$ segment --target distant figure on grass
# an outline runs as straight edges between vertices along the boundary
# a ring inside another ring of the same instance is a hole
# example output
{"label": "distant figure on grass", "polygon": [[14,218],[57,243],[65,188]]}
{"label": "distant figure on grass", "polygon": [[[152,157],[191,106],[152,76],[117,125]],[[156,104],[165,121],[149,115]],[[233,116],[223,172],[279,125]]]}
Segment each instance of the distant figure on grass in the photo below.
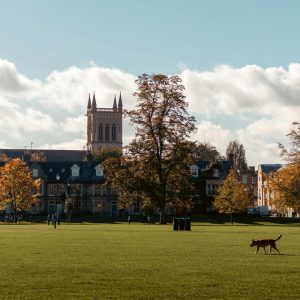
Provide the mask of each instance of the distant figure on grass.
{"label": "distant figure on grass", "polygon": [[59,227],[60,224],[60,214],[58,214],[57,217],[57,223]]}
{"label": "distant figure on grass", "polygon": [[151,222],[151,217],[149,215],[147,218],[148,224],[152,223]]}
{"label": "distant figure on grass", "polygon": [[49,214],[48,213],[47,220],[48,225],[50,225],[51,219],[51,215]]}
{"label": "distant figure on grass", "polygon": [[131,216],[129,214],[128,219],[128,226],[131,222]]}
{"label": "distant figure on grass", "polygon": [[56,228],[57,220],[56,214],[52,214],[52,224],[54,227],[55,228]]}

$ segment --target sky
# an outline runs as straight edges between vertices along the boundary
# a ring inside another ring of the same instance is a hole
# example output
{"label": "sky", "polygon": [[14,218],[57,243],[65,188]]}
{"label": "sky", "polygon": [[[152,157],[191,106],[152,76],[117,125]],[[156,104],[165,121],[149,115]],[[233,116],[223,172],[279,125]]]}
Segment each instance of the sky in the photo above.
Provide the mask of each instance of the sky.
{"label": "sky", "polygon": [[[299,37],[300,19],[298,15],[300,8],[300,1],[291,1],[195,0],[150,0],[84,0],[0,0],[0,148],[69,149],[84,149],[86,142],[86,109],[88,94],[95,91],[98,107],[112,107],[114,95],[122,91],[124,108],[133,109],[137,101],[132,95],[136,89],[135,80],[139,74],[148,73],[178,74],[182,78],[189,107],[189,113],[195,117],[198,130],[192,139],[202,142],[210,142],[223,155],[229,142],[236,139],[245,146],[248,165],[280,162],[277,141],[288,145],[288,135],[292,121],[299,121],[300,109],[300,41]],[[134,136],[134,128],[124,120],[124,145],[128,144]]]}

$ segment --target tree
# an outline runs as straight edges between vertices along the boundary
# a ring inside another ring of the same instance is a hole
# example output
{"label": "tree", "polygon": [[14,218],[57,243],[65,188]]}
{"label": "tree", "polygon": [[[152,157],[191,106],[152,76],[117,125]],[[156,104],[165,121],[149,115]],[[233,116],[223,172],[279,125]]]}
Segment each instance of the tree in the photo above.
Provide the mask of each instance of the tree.
{"label": "tree", "polygon": [[203,143],[198,143],[196,146],[194,156],[196,161],[197,160],[204,160],[213,162],[217,161],[221,159],[221,154],[217,151],[215,147],[210,144],[210,143],[205,142]]}
{"label": "tree", "polygon": [[286,212],[287,208],[292,208],[295,212],[300,212],[300,162],[294,162],[284,166],[275,173],[270,174],[267,179],[267,185],[270,193],[272,193],[272,205],[276,208],[277,212]]}
{"label": "tree", "polygon": [[291,130],[287,135],[290,140],[290,148],[288,149],[279,142],[279,148],[281,151],[281,156],[287,163],[284,167],[280,168],[277,172],[269,175],[267,179],[267,185],[269,189],[272,194],[272,203],[278,212],[286,212],[287,208],[292,208],[295,212],[300,212],[300,122],[293,122]]}
{"label": "tree", "polygon": [[238,179],[237,172],[233,169],[231,169],[222,186],[218,189],[216,199],[215,197],[214,205],[219,211],[220,213],[229,214],[231,218],[231,224],[233,224],[233,214],[238,213],[244,212],[249,205],[250,201],[247,191],[247,187],[242,183]]}
{"label": "tree", "polygon": [[243,144],[241,144],[236,140],[232,141],[230,141],[228,147],[227,145],[226,154],[226,158],[233,161],[233,167],[238,170],[246,170],[247,168],[247,164],[245,150]]}
{"label": "tree", "polygon": [[9,160],[9,158],[6,153],[2,152],[0,152],[0,162],[5,162]]}
{"label": "tree", "polygon": [[137,98],[136,110],[125,111],[125,114],[137,128],[135,138],[126,148],[123,158],[111,159],[104,164],[107,178],[117,187],[120,200],[129,202],[137,197],[143,198],[143,202],[159,208],[160,212],[160,223],[166,223],[166,206],[170,204],[173,208],[177,205],[189,205],[190,198],[185,191],[193,185],[190,172],[186,166],[192,161],[192,155],[195,144],[189,141],[190,134],[195,130],[194,117],[188,115],[187,109],[188,105],[183,94],[184,87],[179,76],[151,75],[143,74],[136,81],[138,88],[134,94]]}
{"label": "tree", "polygon": [[300,161],[300,122],[293,122],[291,126],[291,131],[286,135],[289,137],[290,141],[290,149],[287,149],[282,143],[278,143],[279,145],[279,149],[281,150],[281,154],[280,154],[283,159],[288,162],[296,162]]}
{"label": "tree", "polygon": [[13,210],[14,216],[17,212],[29,209],[33,205],[37,202],[39,194],[40,183],[40,179],[33,180],[31,171],[25,162],[17,158],[7,161],[4,166],[0,167],[0,206],[3,210],[9,206]]}
{"label": "tree", "polygon": [[40,151],[34,151],[36,152],[32,152],[31,155],[31,161],[36,161],[45,162],[46,160],[46,156],[44,152]]}
{"label": "tree", "polygon": [[101,163],[107,159],[108,158],[114,157],[117,158],[122,156],[122,151],[120,148],[112,146],[105,146],[101,147],[93,154],[94,158],[100,162]]}

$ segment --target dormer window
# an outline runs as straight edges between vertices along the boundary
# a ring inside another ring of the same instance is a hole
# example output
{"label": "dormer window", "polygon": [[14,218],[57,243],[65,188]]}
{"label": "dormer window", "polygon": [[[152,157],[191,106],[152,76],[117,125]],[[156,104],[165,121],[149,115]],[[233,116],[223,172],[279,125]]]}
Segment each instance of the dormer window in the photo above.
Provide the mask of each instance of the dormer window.
{"label": "dormer window", "polygon": [[38,169],[33,169],[32,172],[32,177],[37,178],[38,176]]}
{"label": "dormer window", "polygon": [[74,177],[79,177],[80,171],[80,167],[79,166],[75,164],[75,166],[74,164],[71,168],[73,178]]}
{"label": "dormer window", "polygon": [[103,168],[100,164],[95,167],[96,172],[96,176],[103,176],[104,175],[103,170]]}
{"label": "dormer window", "polygon": [[213,177],[219,177],[219,169],[213,169]]}
{"label": "dormer window", "polygon": [[192,177],[198,177],[198,175],[199,167],[195,165],[192,165],[190,169],[191,169],[191,173]]}

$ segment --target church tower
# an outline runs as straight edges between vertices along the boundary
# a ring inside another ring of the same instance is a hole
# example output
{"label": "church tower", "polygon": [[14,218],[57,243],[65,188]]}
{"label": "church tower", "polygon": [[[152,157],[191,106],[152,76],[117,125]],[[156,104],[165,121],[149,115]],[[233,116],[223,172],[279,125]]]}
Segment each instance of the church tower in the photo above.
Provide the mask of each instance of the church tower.
{"label": "church tower", "polygon": [[114,97],[113,104],[112,108],[97,108],[96,98],[94,92],[92,102],[89,94],[87,109],[87,150],[93,153],[101,147],[113,146],[122,149],[122,116],[123,110],[122,99],[121,92],[119,96],[118,106],[117,103],[116,94]]}

